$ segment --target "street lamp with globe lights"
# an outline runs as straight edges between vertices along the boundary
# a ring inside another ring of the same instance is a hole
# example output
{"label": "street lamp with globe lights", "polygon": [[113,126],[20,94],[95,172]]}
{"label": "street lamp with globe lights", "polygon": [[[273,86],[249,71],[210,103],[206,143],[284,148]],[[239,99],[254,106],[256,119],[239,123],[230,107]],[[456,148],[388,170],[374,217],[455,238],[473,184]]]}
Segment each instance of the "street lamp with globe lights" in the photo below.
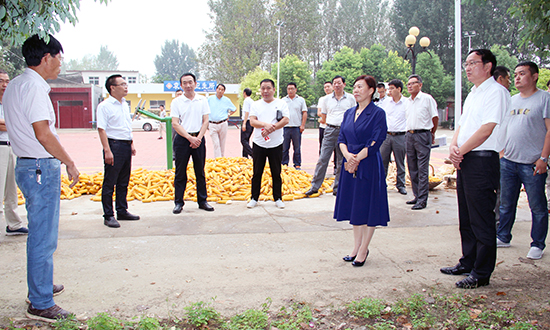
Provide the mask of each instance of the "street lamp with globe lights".
{"label": "street lamp with globe lights", "polygon": [[430,44],[430,39],[427,37],[422,37],[419,42],[419,44],[422,48],[422,51],[418,52],[415,51],[416,38],[419,34],[419,29],[415,25],[409,29],[409,35],[405,38],[405,43],[408,49],[405,55],[405,60],[410,52],[412,57],[411,62],[412,70],[412,74],[415,74],[416,60],[417,55],[421,52],[426,50],[426,49]]}

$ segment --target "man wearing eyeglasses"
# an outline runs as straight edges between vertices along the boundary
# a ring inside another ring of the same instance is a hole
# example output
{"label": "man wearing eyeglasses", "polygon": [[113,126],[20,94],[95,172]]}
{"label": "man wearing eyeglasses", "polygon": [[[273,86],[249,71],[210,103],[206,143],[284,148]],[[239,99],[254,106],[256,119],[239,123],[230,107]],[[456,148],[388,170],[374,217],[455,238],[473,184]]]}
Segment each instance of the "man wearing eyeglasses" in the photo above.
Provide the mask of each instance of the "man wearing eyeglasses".
{"label": "man wearing eyeglasses", "polygon": [[411,95],[406,104],[406,146],[407,162],[414,198],[405,203],[412,205],[412,210],[417,210],[424,209],[427,205],[429,189],[429,162],[431,150],[431,146],[434,140],[439,118],[437,110],[437,104],[432,96],[421,91],[422,85],[422,80],[419,75],[414,74],[409,77],[407,85],[408,91]]}
{"label": "man wearing eyeglasses", "polygon": [[70,313],[55,304],[53,296],[64,292],[64,285],[53,285],[54,267],[54,260],[53,256],[57,246],[59,221],[61,174],[61,163],[65,164],[71,188],[79,181],[79,172],[74,162],[60,143],[56,130],[56,118],[52,102],[49,96],[50,88],[46,80],[57,78],[61,68],[63,49],[59,41],[50,35],[48,42],[35,34],[27,39],[22,46],[22,54],[28,67],[22,74],[11,81],[7,87],[2,101],[4,110],[7,130],[10,134],[10,142],[14,153],[18,156],[15,171],[16,181],[26,200],[27,218],[29,225],[29,234],[27,238],[27,277],[29,305],[25,314],[29,318],[47,322],[54,322],[68,317]]}
{"label": "man wearing eyeglasses", "polygon": [[457,192],[459,221],[462,249],[462,256],[456,266],[440,268],[441,273],[452,275],[469,275],[464,279],[455,283],[458,288],[470,289],[488,285],[490,277],[495,267],[497,245],[494,207],[496,202],[496,191],[499,185],[500,174],[499,153],[503,147],[502,139],[499,133],[501,121],[510,108],[510,96],[507,90],[497,83],[493,77],[497,59],[488,49],[477,49],[470,52],[464,65],[468,79],[474,86],[465,101],[462,115],[450,145],[450,159],[457,170]]}
{"label": "man wearing eyeglasses", "polygon": [[[128,213],[127,192],[131,170],[131,158],[136,155],[132,133],[130,109],[124,97],[128,94],[128,86],[121,75],[116,74],[107,78],[105,86],[110,96],[98,105],[97,112],[97,124],[99,136],[103,147],[104,161],[104,179],[102,189],[102,203],[104,215],[104,225],[113,228],[118,228],[121,220],[140,220],[139,216]],[[116,185],[116,207],[117,217],[114,216],[112,196]]]}

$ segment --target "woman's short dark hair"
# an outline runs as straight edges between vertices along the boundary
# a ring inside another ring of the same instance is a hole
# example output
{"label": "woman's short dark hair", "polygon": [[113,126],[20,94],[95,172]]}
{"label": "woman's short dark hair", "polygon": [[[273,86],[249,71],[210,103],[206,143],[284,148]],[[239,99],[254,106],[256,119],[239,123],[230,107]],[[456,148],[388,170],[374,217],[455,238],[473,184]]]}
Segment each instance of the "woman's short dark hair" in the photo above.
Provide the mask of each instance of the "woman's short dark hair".
{"label": "woman's short dark hair", "polygon": [[41,38],[36,34],[27,39],[22,46],[22,55],[24,56],[27,66],[32,67],[39,66],[43,57],[48,54],[53,57],[57,56],[61,52],[63,52],[63,49],[59,41],[50,34],[49,37],[49,42],[47,43]]}
{"label": "woman's short dark hair", "polygon": [[354,84],[354,86],[356,82],[360,80],[364,80],[366,82],[367,86],[371,87],[373,90],[372,94],[371,95],[371,99],[372,99],[377,87],[377,83],[374,77],[369,75],[361,75],[355,79]]}

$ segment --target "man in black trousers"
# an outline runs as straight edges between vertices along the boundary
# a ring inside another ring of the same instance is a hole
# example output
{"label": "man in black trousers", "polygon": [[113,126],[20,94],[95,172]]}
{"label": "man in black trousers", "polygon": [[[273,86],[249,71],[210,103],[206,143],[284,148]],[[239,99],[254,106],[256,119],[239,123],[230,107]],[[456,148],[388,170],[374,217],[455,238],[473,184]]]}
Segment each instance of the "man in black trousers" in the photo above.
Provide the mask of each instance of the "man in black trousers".
{"label": "man in black trousers", "polygon": [[208,211],[214,211],[214,208],[207,203],[207,193],[204,168],[206,155],[205,140],[204,136],[209,124],[209,117],[210,109],[206,97],[195,93],[195,89],[197,85],[196,78],[192,73],[184,73],[180,79],[181,85],[184,90],[184,94],[174,100],[171,105],[172,126],[176,133],[174,141],[174,149],[176,153],[175,161],[176,169],[174,182],[175,192],[175,206],[173,210],[173,214],[180,214],[184,205],[184,197],[187,181],[187,166],[191,156],[193,159],[193,163],[196,179],[197,200],[200,209]]}
{"label": "man in black trousers", "polygon": [[[128,85],[121,75],[112,75],[106,81],[106,88],[111,96],[98,105],[97,114],[97,124],[99,136],[103,147],[104,159],[104,179],[102,189],[102,200],[104,215],[104,225],[113,228],[121,227],[117,220],[140,220],[139,216],[128,213],[127,192],[131,171],[131,159],[136,153],[133,141],[130,109],[124,97],[128,94]],[[114,217],[112,196],[116,185],[116,204],[117,218]]]}
{"label": "man in black trousers", "polygon": [[475,84],[464,103],[464,110],[450,145],[450,159],[457,170],[457,191],[460,233],[462,246],[462,256],[456,266],[440,268],[441,273],[452,275],[469,275],[464,279],[455,283],[458,288],[470,289],[489,284],[490,277],[495,268],[497,247],[496,243],[496,223],[494,209],[496,201],[496,192],[499,185],[500,174],[499,153],[503,148],[503,139],[499,139],[500,125],[504,115],[510,108],[510,96],[507,90],[495,81],[493,75],[496,65],[496,57],[488,49],[477,49],[471,51],[463,65],[469,81]]}

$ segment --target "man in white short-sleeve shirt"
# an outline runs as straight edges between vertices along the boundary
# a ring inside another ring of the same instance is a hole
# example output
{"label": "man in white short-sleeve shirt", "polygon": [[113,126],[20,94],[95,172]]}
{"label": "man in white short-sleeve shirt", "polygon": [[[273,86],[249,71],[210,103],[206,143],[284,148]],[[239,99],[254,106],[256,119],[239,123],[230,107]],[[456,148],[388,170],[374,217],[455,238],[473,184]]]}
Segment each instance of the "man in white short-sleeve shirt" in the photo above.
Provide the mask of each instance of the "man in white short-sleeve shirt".
{"label": "man in white short-sleeve shirt", "polygon": [[245,88],[243,91],[243,95],[244,99],[243,103],[242,112],[241,143],[242,147],[242,157],[249,158],[247,157],[252,157],[252,149],[249,142],[254,128],[250,124],[249,117],[249,113],[252,105],[254,101],[251,97],[252,91],[250,88]]}
{"label": "man in white short-sleeve shirt", "polygon": [[496,58],[489,49],[476,49],[469,52],[464,65],[468,79],[474,86],[465,101],[462,115],[449,148],[450,159],[457,170],[457,191],[459,226],[462,248],[462,256],[456,266],[440,268],[441,273],[452,275],[469,275],[464,279],[455,283],[458,288],[470,289],[487,285],[496,263],[496,222],[494,210],[496,201],[496,194],[499,184],[499,153],[502,149],[502,142],[499,138],[499,127],[504,115],[510,108],[510,96],[508,91],[492,78],[496,65]]}
{"label": "man in white short-sleeve shirt", "polygon": [[333,186],[333,195],[336,195],[338,187],[340,172],[343,156],[337,142],[340,130],[340,126],[342,122],[345,111],[355,106],[356,102],[352,94],[345,92],[345,78],[339,75],[334,77],[332,81],[333,93],[326,96],[324,105],[321,111],[321,123],[326,123],[327,127],[325,129],[320,155],[317,161],[310,189],[305,193],[308,197],[318,192],[325,178],[326,172],[333,151],[336,156],[336,164],[335,178]]}
{"label": "man in white short-sleeve shirt", "polygon": [[411,204],[413,210],[419,210],[425,208],[427,205],[429,190],[429,162],[431,150],[431,146],[434,140],[439,118],[437,111],[437,104],[432,96],[421,91],[422,85],[422,80],[419,75],[414,74],[409,77],[407,85],[408,92],[412,95],[405,103],[406,109],[406,146],[407,164],[411,182],[414,198],[405,203]]}
{"label": "man in white short-sleeve shirt", "polygon": [[273,200],[278,208],[284,208],[284,204],[282,200],[282,185],[281,172],[282,150],[284,138],[282,129],[289,121],[289,111],[286,102],[280,99],[274,98],[275,85],[272,79],[264,79],[260,84],[261,99],[253,103],[250,112],[250,118],[251,124],[254,128],[253,143],[253,176],[251,186],[252,197],[246,207],[251,208],[256,206],[259,199],[263,172],[267,158],[269,162],[272,179]]}
{"label": "man in white short-sleeve shirt", "polygon": [[[136,152],[134,145],[131,124],[131,115],[129,107],[124,97],[128,94],[128,85],[121,75],[115,74],[107,78],[105,86],[111,96],[100,103],[97,109],[97,122],[98,132],[103,149],[104,163],[104,179],[102,189],[102,200],[104,225],[113,228],[119,228],[121,220],[135,221],[141,218],[128,212],[127,193],[131,172],[131,161]],[[113,194],[116,185],[116,209],[117,217],[114,216],[113,203]]]}
{"label": "man in white short-sleeve shirt", "polygon": [[29,304],[25,315],[32,319],[51,322],[68,317],[70,313],[55,304],[52,296],[64,291],[63,285],[53,285],[53,255],[57,247],[59,218],[61,177],[61,163],[65,164],[71,188],[79,181],[79,172],[71,158],[60,143],[55,128],[56,119],[52,102],[49,96],[50,88],[46,80],[57,78],[61,68],[63,48],[57,39],[50,35],[47,43],[37,35],[33,35],[23,43],[22,52],[28,67],[25,72],[11,81],[4,94],[3,105],[7,129],[10,134],[10,142],[14,152],[18,157],[15,170],[17,183],[26,200],[27,218],[29,225],[29,234],[27,240],[27,276]]}
{"label": "man in white short-sleeve shirt", "polygon": [[208,100],[203,96],[194,92],[197,85],[195,74],[190,73],[186,73],[181,76],[180,81],[184,94],[174,100],[171,106],[172,126],[176,133],[177,133],[174,140],[175,160],[176,169],[174,181],[175,194],[173,214],[177,214],[181,213],[184,205],[184,198],[187,182],[187,168],[190,157],[193,157],[193,164],[196,180],[197,201],[199,208],[208,211],[214,211],[214,208],[208,204],[205,174],[204,170],[206,155],[205,140],[204,136],[208,128],[210,111]]}

